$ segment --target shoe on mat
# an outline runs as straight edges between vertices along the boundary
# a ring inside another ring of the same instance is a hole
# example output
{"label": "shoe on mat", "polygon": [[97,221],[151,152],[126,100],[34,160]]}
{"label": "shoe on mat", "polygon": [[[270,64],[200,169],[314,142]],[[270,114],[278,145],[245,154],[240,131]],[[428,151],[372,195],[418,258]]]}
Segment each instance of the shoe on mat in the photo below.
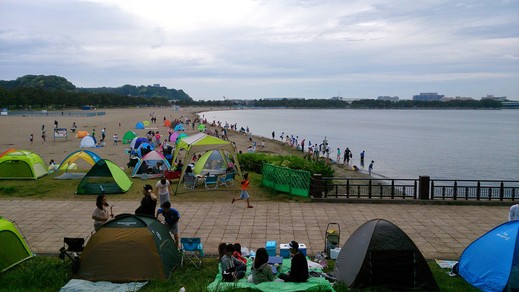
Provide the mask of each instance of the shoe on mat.
{"label": "shoe on mat", "polygon": [[248,206],[246,207],[248,208],[252,208],[254,207],[250,205]]}
{"label": "shoe on mat", "polygon": [[233,197],[232,201],[232,205],[235,201],[235,200]]}

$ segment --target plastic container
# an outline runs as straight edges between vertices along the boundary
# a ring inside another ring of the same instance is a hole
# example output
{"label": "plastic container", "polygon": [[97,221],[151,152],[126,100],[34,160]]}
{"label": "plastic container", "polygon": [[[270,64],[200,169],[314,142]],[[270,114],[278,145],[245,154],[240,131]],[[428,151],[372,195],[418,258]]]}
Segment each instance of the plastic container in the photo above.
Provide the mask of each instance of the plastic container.
{"label": "plastic container", "polygon": [[341,248],[333,248],[335,249],[330,249],[330,258],[334,260],[336,260],[341,250]]}
{"label": "plastic container", "polygon": [[265,247],[269,256],[276,256],[277,252],[277,242],[275,241],[267,241]]}

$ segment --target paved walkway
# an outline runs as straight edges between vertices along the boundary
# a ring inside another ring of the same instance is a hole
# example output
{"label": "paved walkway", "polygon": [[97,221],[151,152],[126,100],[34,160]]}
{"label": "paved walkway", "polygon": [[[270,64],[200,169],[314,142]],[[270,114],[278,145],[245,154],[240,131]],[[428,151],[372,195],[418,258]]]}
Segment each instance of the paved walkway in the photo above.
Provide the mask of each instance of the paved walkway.
{"label": "paved walkway", "polygon": [[[293,240],[306,244],[310,256],[324,249],[324,234],[328,223],[333,222],[341,224],[340,242],[341,247],[353,232],[362,224],[371,219],[382,218],[391,221],[405,231],[418,247],[426,258],[457,259],[468,244],[494,227],[507,220],[509,206],[461,206],[439,205],[391,204],[313,203],[257,202],[252,209],[246,209],[244,201],[239,201],[234,204],[220,202],[188,203],[173,204],[181,212],[180,229],[181,237],[201,237],[207,254],[216,254],[219,242],[239,242],[244,246],[255,249],[264,245],[267,240],[275,240],[279,243],[286,243]],[[79,200],[11,200],[1,199],[0,204],[0,215],[15,221],[35,253],[57,254],[62,245],[64,237],[87,237],[93,230],[93,221],[91,215],[95,206],[95,202]],[[114,213],[132,213],[140,203],[136,201],[115,201],[108,199],[114,207]]]}

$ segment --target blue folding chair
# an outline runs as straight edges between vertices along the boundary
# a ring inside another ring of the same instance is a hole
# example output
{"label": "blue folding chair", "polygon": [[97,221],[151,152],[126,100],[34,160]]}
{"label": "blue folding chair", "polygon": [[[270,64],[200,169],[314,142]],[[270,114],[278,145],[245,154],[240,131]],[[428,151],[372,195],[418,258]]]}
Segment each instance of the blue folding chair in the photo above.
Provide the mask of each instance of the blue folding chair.
{"label": "blue folding chair", "polygon": [[204,256],[203,245],[200,238],[196,237],[197,238],[181,238],[180,240],[182,247],[182,253],[181,266],[184,266],[184,261],[188,261],[192,263],[196,268],[200,269],[202,262],[202,257]]}
{"label": "blue folding chair", "polygon": [[215,175],[210,175],[205,177],[205,188],[208,189],[213,189],[218,188],[218,177]]}

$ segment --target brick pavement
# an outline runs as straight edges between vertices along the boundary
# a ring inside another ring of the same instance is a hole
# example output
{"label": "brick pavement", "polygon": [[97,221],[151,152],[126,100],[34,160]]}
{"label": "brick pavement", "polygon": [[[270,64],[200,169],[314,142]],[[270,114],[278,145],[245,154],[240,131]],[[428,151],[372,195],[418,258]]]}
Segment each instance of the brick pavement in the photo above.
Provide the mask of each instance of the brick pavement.
{"label": "brick pavement", "polygon": [[[255,249],[264,245],[267,240],[275,240],[279,243],[284,243],[294,240],[306,244],[309,256],[324,249],[324,233],[328,223],[334,222],[341,224],[340,244],[343,245],[351,234],[362,224],[371,219],[378,218],[389,220],[405,231],[414,242],[426,258],[457,259],[468,244],[492,228],[507,220],[509,206],[480,206],[397,204],[337,203],[306,203],[256,202],[253,209],[247,209],[242,201],[234,204],[219,202],[174,203],[174,207],[182,214],[179,225],[181,237],[201,237],[206,253],[217,254],[217,245],[221,242],[239,242],[244,246]],[[93,230],[93,221],[91,215],[95,206],[95,201],[71,200],[46,200],[0,199],[0,216],[14,220],[25,236],[34,253],[39,254],[57,254],[62,245],[64,237],[88,237]],[[107,198],[114,207],[114,213],[132,213],[140,203],[136,201],[115,201]]]}

